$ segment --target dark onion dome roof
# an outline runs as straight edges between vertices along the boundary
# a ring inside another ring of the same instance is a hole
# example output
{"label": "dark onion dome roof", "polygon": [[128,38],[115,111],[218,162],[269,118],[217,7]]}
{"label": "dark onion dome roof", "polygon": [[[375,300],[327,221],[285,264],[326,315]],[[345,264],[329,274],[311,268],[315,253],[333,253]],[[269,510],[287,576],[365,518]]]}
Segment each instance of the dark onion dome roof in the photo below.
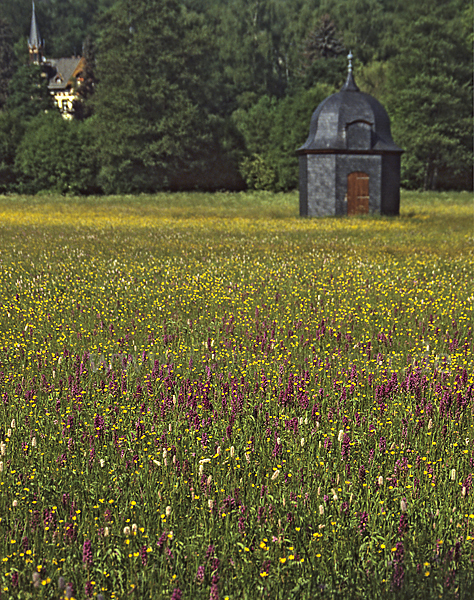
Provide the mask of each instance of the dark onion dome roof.
{"label": "dark onion dome roof", "polygon": [[298,149],[298,153],[338,150],[343,152],[348,150],[382,152],[404,152],[394,142],[391,135],[389,116],[381,103],[372,96],[360,91],[354,80],[350,67],[348,77],[341,91],[326,98],[317,108],[314,112],[311,119],[309,136],[304,145]]}

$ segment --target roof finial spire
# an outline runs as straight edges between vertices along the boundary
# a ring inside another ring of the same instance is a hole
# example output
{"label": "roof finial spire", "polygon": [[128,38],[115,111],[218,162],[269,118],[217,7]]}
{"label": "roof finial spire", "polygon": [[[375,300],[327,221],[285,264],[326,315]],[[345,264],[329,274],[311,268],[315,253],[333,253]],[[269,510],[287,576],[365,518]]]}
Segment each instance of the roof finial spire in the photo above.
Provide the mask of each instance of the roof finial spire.
{"label": "roof finial spire", "polygon": [[346,81],[344,85],[340,91],[360,91],[354,80],[352,69],[352,63],[353,55],[351,51],[350,51],[347,57],[349,62],[348,63],[348,73]]}
{"label": "roof finial spire", "polygon": [[348,65],[348,73],[351,74],[352,72],[352,62],[353,56],[352,51],[349,51],[349,53],[347,57],[349,62]]}
{"label": "roof finial spire", "polygon": [[28,41],[29,50],[30,54],[30,60],[37,63],[41,62],[42,56],[43,45],[40,34],[36,18],[35,9],[35,4],[34,0],[32,2],[32,13],[30,29],[30,33]]}

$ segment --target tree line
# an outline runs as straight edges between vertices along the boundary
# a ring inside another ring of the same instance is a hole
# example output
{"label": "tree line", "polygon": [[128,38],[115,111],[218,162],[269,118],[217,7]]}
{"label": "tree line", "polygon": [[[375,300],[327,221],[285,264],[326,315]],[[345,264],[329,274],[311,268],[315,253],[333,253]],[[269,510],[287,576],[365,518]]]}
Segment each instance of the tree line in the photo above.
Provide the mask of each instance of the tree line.
{"label": "tree line", "polygon": [[163,189],[246,189],[289,190],[298,186],[297,149],[307,137],[312,112],[324,98],[340,89],[346,77],[348,50],[355,54],[355,79],[362,90],[377,96],[391,116],[393,139],[406,151],[402,158],[402,185],[409,188],[439,189],[472,188],[472,95],[472,2],[462,0],[256,0],[36,0],[36,12],[41,34],[46,39],[45,57],[84,55],[86,62],[83,82],[78,82],[72,120],[64,120],[55,107],[41,67],[28,64],[27,38],[32,7],[29,0],[3,0],[0,6],[0,192],[123,193],[151,192]]}

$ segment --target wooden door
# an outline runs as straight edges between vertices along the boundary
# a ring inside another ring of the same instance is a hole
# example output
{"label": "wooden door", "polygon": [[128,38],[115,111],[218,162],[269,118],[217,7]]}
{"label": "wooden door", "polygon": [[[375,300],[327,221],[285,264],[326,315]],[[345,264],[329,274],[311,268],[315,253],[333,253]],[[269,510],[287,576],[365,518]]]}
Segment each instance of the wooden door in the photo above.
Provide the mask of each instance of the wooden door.
{"label": "wooden door", "polygon": [[348,175],[347,194],[347,215],[368,214],[369,210],[369,176],[363,172],[353,172]]}

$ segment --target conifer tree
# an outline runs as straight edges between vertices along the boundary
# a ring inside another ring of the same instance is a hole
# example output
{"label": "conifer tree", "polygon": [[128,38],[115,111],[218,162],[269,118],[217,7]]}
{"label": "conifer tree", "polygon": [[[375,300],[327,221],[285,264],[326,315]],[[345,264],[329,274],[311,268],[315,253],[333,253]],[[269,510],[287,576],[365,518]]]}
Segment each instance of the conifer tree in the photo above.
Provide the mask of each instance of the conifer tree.
{"label": "conifer tree", "polygon": [[48,110],[55,110],[54,102],[47,86],[47,79],[41,67],[35,64],[28,64],[20,67],[15,73],[15,77],[11,79],[8,90],[8,96],[5,107],[10,113],[17,116],[22,120],[26,121],[39,114]]}
{"label": "conifer tree", "polygon": [[87,36],[83,46],[83,56],[85,64],[82,74],[82,80],[77,86],[77,97],[73,103],[73,114],[75,119],[82,120],[89,118],[92,114],[92,102],[88,102],[93,96],[97,82],[95,74],[95,47],[93,42],[91,36]]}
{"label": "conifer tree", "polygon": [[14,70],[14,43],[12,31],[8,23],[4,20],[0,18],[0,111],[7,100],[8,86]]}
{"label": "conifer tree", "polygon": [[108,192],[125,192],[154,190],[179,184],[180,177],[199,165],[214,140],[210,122],[212,118],[212,93],[206,86],[210,78],[208,57],[213,50],[209,47],[203,20],[193,13],[187,13],[178,0],[119,0],[104,20],[98,55],[98,83],[94,102],[99,154],[102,167],[100,176],[103,187]]}

